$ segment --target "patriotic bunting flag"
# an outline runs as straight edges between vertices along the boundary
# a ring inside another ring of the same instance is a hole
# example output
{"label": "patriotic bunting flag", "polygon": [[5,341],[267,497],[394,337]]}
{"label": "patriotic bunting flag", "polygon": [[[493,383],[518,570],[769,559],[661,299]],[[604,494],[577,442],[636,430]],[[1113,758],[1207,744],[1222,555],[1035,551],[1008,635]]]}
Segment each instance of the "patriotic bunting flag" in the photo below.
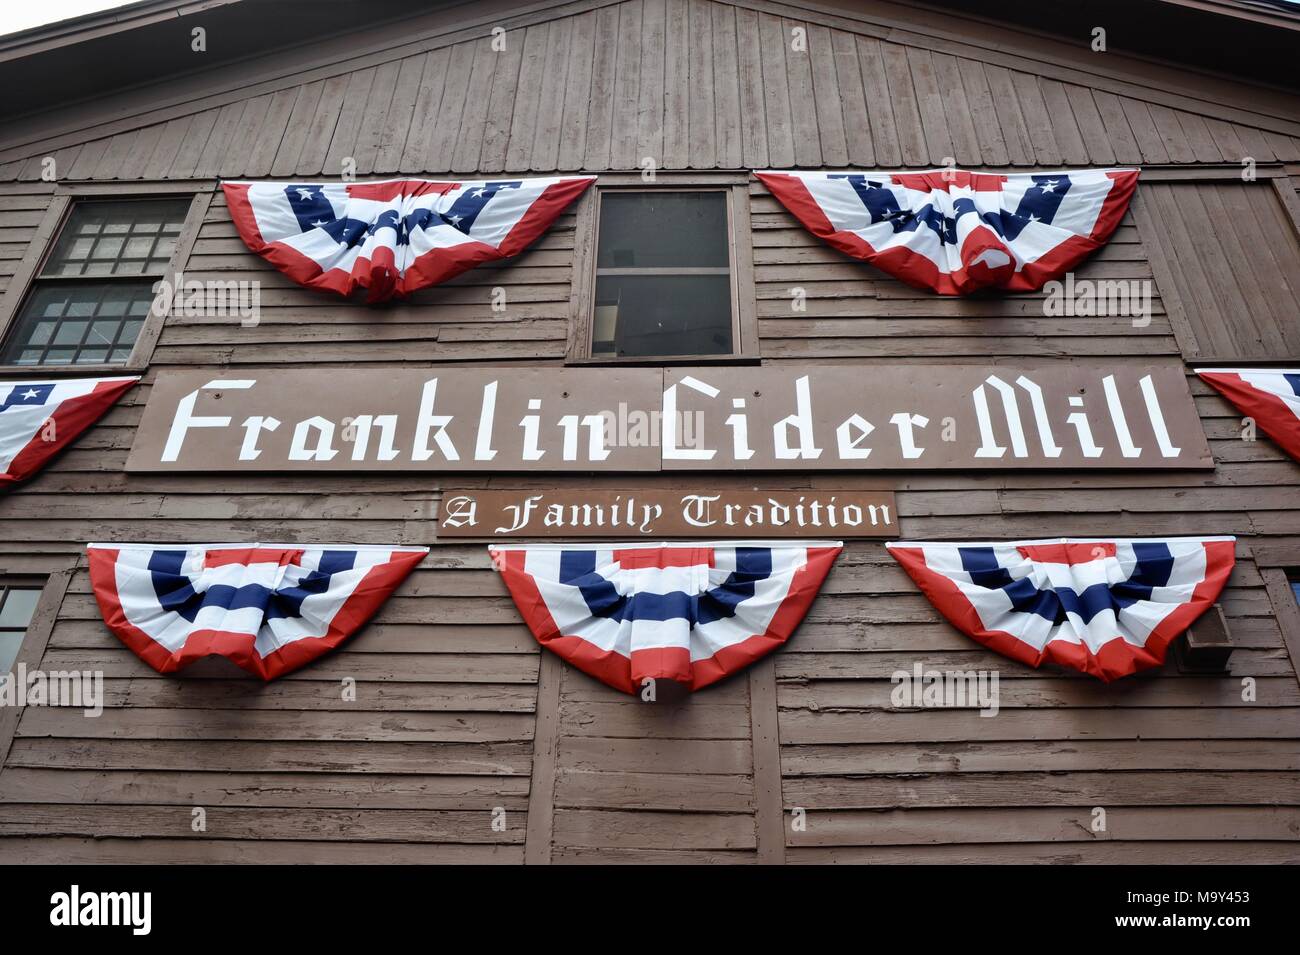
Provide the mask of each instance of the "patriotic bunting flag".
{"label": "patriotic bunting flag", "polygon": [[1197,374],[1226,398],[1245,415],[1253,418],[1260,429],[1275,441],[1292,457],[1300,462],[1300,369],[1238,368],[1234,369],[1196,369]]}
{"label": "patriotic bunting flag", "polygon": [[358,183],[223,182],[223,187],[234,223],[247,246],[299,284],[349,295],[357,286],[367,288],[370,303],[400,297],[451,278],[482,263],[516,255],[536,239],[595,178],[583,177],[446,181],[403,179]]}
{"label": "patriotic bunting flag", "polygon": [[843,545],[836,541],[800,546],[785,544],[644,544],[495,546],[489,549],[514,600],[539,643],[603,682],[627,693],[635,693],[646,679],[670,679],[697,690],[741,669],[785,643],[805,615]]}
{"label": "patriotic bunting flag", "polygon": [[886,546],[943,616],[960,630],[996,652],[1036,668],[1045,661],[1080,670],[1107,682],[1163,663],[1168,644],[1215,602],[1234,565],[1234,537],[1150,539],[1049,540],[1002,543],[947,543],[891,542]]}
{"label": "patriotic bunting flag", "polygon": [[946,295],[965,295],[987,287],[1031,292],[1066,273],[1107,241],[1127,211],[1140,172],[1136,169],[1088,169],[1006,175],[943,169],[918,172],[758,172],[754,173],[808,230],[842,252],[865,261],[910,284]]}
{"label": "patriotic bunting flag", "polygon": [[156,671],[170,674],[207,655],[222,656],[267,681],[294,670],[337,647],[365,623],[423,558],[428,548],[361,546],[294,546],[251,544],[167,545],[89,544],[88,555],[93,590],[105,621],[117,637]]}
{"label": "patriotic bunting flag", "polygon": [[51,379],[43,381],[0,381],[0,490],[32,476],[50,459],[102,416],[140,378],[134,377],[78,379]]}

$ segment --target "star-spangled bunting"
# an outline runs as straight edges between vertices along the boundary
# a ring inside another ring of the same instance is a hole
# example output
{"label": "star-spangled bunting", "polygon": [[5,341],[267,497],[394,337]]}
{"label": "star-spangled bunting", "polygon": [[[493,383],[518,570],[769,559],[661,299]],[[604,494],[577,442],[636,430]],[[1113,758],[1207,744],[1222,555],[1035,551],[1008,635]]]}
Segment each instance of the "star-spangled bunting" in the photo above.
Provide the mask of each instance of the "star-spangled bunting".
{"label": "star-spangled bunting", "polygon": [[1202,379],[1221,394],[1245,415],[1253,419],[1260,430],[1270,437],[1291,457],[1300,462],[1300,368],[1205,368],[1194,370]]}
{"label": "star-spangled bunting", "polygon": [[36,473],[59,451],[69,444],[108,411],[121,396],[139,380],[138,376],[112,378],[54,379],[27,381],[0,381],[0,490],[6,489]]}
{"label": "star-spangled bunting", "polygon": [[437,284],[485,262],[515,256],[540,236],[563,210],[589,186],[595,176],[453,181],[401,179],[359,183],[223,182],[223,187],[233,222],[247,246],[299,284],[348,295],[358,287],[368,288],[368,302],[379,302]]}
{"label": "star-spangled bunting", "polygon": [[362,626],[427,554],[428,548],[342,545],[205,544],[201,545],[89,544],[88,553],[92,588],[106,624],[118,638],[155,670],[168,674],[210,654],[224,657],[266,681],[295,670],[338,646]]}
{"label": "star-spangled bunting", "polygon": [[1030,666],[1052,663],[1082,671],[1107,682],[1163,663],[1168,645],[1216,601],[1234,566],[1234,537],[1200,537],[1159,539],[1068,539],[981,543],[890,542],[886,546],[940,613],[959,630],[991,649]]}
{"label": "star-spangled bunting", "polygon": [[941,169],[918,172],[823,172],[765,171],[754,173],[771,192],[809,231],[844,253],[871,264],[909,284],[947,295],[965,295],[988,287],[1030,292],[1061,276],[1106,243],[1126,212],[1140,174],[1138,169],[1085,169],[1005,175]]}
{"label": "star-spangled bunting", "polygon": [[501,545],[489,548],[516,605],[539,643],[587,673],[624,692],[636,693],[646,680],[669,679],[696,690],[736,672],[782,645],[803,619],[842,547],[838,541],[806,544],[703,544]]}

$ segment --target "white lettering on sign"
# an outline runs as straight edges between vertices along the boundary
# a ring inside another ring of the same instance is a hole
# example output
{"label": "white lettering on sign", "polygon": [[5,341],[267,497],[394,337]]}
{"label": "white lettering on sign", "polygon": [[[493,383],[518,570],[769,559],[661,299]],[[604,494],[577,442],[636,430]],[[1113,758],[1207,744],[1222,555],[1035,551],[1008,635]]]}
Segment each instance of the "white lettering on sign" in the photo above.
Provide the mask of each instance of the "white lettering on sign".
{"label": "white lettering on sign", "polygon": [[447,370],[432,376],[401,371],[337,372],[324,377],[296,371],[237,378],[164,373],[154,385],[129,463],[128,470],[319,469],[614,471],[765,469],[791,470],[998,467],[1210,467],[1212,460],[1181,369],[1112,368],[1062,362],[1059,369],[972,369],[966,366],[889,366],[855,369],[834,365],[799,373],[777,368],[586,370]]}
{"label": "white lettering on sign", "polygon": [[192,428],[223,428],[229,426],[232,419],[228,416],[197,416],[193,414],[200,390],[233,389],[251,389],[256,383],[256,379],[224,380],[216,379],[185,395],[179,402],[162,456],[163,461],[177,461],[187,433]]}

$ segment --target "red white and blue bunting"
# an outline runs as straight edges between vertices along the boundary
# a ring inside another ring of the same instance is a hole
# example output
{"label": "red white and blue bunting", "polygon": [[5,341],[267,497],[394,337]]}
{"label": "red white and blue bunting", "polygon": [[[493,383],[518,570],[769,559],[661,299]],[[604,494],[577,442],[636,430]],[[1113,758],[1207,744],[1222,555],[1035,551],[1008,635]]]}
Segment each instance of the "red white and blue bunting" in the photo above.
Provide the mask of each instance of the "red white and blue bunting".
{"label": "red white and blue bunting", "polygon": [[106,624],[128,647],[159,673],[172,673],[209,654],[224,657],[266,681],[296,669],[337,647],[367,621],[428,552],[428,548],[338,545],[209,544],[205,545],[88,544],[92,588]]}
{"label": "red white and blue bunting", "polygon": [[1107,682],[1163,663],[1168,645],[1215,602],[1234,565],[1234,537],[1202,537],[1158,539],[1067,539],[990,543],[891,542],[886,546],[943,616],[965,634],[1007,657],[1035,667],[1047,662],[1079,670]]}
{"label": "red white and blue bunting", "polygon": [[119,398],[139,380],[138,376],[112,378],[54,379],[19,381],[0,381],[0,489],[5,489],[35,474],[59,451],[65,447],[107,412]]}
{"label": "red white and blue bunting", "polygon": [[371,303],[406,296],[419,289],[436,285],[482,263],[516,255],[538,238],[595,177],[578,177],[449,181],[398,179],[364,183],[224,182],[223,187],[234,224],[248,247],[297,283],[346,295],[363,286]]}
{"label": "red white and blue bunting", "polygon": [[1273,368],[1196,369],[1196,373],[1208,384],[1219,392],[1243,414],[1253,419],[1260,430],[1270,437],[1293,458],[1300,462],[1300,368],[1279,369]]}
{"label": "red white and blue bunting", "polygon": [[1015,292],[1033,291],[1060,277],[1106,243],[1122,219],[1133,196],[1140,171],[1136,169],[1084,169],[1004,175],[948,169],[913,172],[824,172],[765,171],[754,173],[809,231],[840,251],[871,264],[909,284],[947,295],[965,295],[990,286]]}
{"label": "red white and blue bunting", "polygon": [[538,642],[587,673],[624,692],[635,693],[646,680],[669,679],[696,690],[736,672],[782,645],[803,619],[842,547],[840,542],[794,543],[749,543],[556,545],[552,544],[498,545],[489,549],[511,595]]}

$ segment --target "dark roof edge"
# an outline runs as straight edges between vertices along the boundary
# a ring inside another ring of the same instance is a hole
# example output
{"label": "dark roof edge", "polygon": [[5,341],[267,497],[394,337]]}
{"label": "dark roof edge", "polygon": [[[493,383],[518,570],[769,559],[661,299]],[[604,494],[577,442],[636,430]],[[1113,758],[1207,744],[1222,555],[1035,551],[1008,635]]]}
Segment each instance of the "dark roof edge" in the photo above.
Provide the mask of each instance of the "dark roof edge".
{"label": "dark roof edge", "polygon": [[87,39],[123,32],[160,21],[174,19],[215,8],[243,2],[243,0],[140,0],[136,2],[63,20],[0,36],[0,60],[36,54],[43,51],[77,43]]}
{"label": "dark roof edge", "polygon": [[1164,3],[1214,14],[1248,20],[1285,29],[1300,30],[1300,4],[1291,4],[1278,0],[1159,0]]}

